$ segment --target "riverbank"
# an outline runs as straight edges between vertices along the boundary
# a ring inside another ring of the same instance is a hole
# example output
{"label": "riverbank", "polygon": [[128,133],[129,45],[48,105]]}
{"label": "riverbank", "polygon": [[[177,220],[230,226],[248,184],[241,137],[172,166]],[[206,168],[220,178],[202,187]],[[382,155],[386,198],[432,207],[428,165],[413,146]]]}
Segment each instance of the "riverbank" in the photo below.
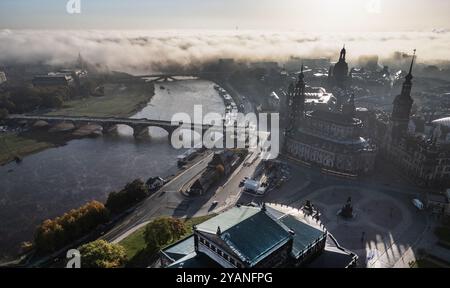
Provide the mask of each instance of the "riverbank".
{"label": "riverbank", "polygon": [[[145,179],[158,176],[165,178],[175,177],[180,170],[177,166],[177,157],[185,151],[176,149],[170,144],[166,132],[158,128],[149,128],[150,136],[142,139],[135,139],[131,128],[125,126],[119,127],[117,135],[111,134],[103,136],[66,141],[74,131],[47,133],[49,127],[38,126],[42,128],[25,131],[18,136],[22,137],[36,139],[40,142],[55,141],[56,147],[25,157],[20,164],[11,163],[0,168],[0,217],[5,220],[0,222],[0,256],[9,256],[19,249],[20,243],[31,239],[36,226],[47,218],[53,218],[94,199],[102,202],[106,200],[109,192],[119,190],[131,179]],[[136,118],[146,118],[169,119],[176,112],[192,113],[194,104],[203,103],[206,109],[204,113],[223,113],[224,109],[223,102],[214,89],[212,82],[200,80],[164,82],[165,89],[161,89],[159,83],[150,104],[132,116]]]}
{"label": "riverbank", "polygon": [[21,157],[42,151],[46,149],[56,146],[52,143],[38,140],[27,137],[20,136],[16,134],[12,133],[5,133],[0,136],[0,166],[4,165],[10,162],[15,160],[15,157]]}
{"label": "riverbank", "polygon": [[[94,96],[87,98],[66,102],[63,108],[47,113],[47,115],[81,116],[104,117],[130,117],[148,105],[155,93],[153,83],[143,82],[142,83],[120,84],[105,84],[105,96],[97,97]],[[7,133],[0,135],[0,166],[4,165],[12,161],[17,157],[21,158],[42,151],[46,149],[63,145],[68,141],[90,136],[97,131],[96,127],[84,127],[83,129],[79,129],[73,133],[48,133],[42,130],[34,131],[29,131],[22,133]]]}
{"label": "riverbank", "polygon": [[122,84],[104,84],[105,96],[94,96],[77,100],[73,100],[66,103],[63,108],[47,113],[47,115],[83,116],[100,117],[129,117],[146,107],[151,100],[155,93],[153,83],[142,82],[144,83]]}

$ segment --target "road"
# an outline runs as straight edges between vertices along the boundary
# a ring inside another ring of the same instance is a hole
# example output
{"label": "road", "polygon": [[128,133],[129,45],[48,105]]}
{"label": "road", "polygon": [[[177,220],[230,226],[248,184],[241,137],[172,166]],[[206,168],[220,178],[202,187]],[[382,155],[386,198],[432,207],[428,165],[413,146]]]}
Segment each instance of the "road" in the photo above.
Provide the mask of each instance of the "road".
{"label": "road", "polygon": [[[139,228],[144,226],[153,219],[160,216],[173,216],[178,218],[189,217],[197,217],[219,212],[227,209],[235,205],[241,195],[242,189],[238,187],[241,180],[252,175],[259,164],[261,160],[255,161],[251,166],[244,166],[245,161],[233,172],[223,185],[211,190],[205,195],[197,197],[188,197],[183,195],[180,191],[184,184],[203,170],[205,169],[213,154],[209,154],[208,156],[201,160],[173,179],[158,191],[137,207],[136,210],[122,221],[114,228],[101,237],[103,239],[113,243],[118,243]],[[219,203],[215,206],[212,205],[215,200]]]}
{"label": "road", "polygon": [[178,175],[165,185],[161,189],[145,200],[128,216],[114,228],[101,238],[113,242],[118,238],[122,239],[127,235],[130,230],[145,223],[170,204],[180,204],[187,199],[179,191],[186,182],[206,168],[209,162],[213,158],[213,153],[209,153],[208,155]]}
{"label": "road", "polygon": [[[138,229],[144,226],[155,217],[166,215],[166,216],[183,217],[196,217],[219,212],[229,208],[235,204],[239,199],[243,189],[239,187],[239,182],[245,177],[251,177],[262,159],[258,159],[249,165],[245,165],[245,161],[238,167],[225,183],[214,189],[203,196],[197,197],[188,197],[179,192],[185,184],[195,177],[205,169],[212,158],[212,153],[201,160],[178,175],[158,191],[143,202],[128,216],[115,227],[101,238],[114,243],[119,242]],[[233,88],[228,85],[223,85],[226,90],[232,89],[230,94],[240,102],[244,104],[244,112],[248,113],[254,111],[252,104],[243,96],[236,92]],[[212,203],[216,201],[219,203],[213,208]],[[247,159],[252,155],[250,154]]]}

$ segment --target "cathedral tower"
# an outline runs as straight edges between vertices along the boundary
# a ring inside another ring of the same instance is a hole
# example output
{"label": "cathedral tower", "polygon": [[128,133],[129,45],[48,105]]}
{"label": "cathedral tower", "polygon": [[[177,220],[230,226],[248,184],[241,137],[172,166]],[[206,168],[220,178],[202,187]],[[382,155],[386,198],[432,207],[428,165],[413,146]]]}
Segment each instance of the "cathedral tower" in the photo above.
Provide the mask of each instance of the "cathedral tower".
{"label": "cathedral tower", "polygon": [[304,66],[302,65],[298,80],[295,85],[291,84],[288,90],[288,96],[290,100],[289,107],[289,125],[291,129],[298,127],[301,121],[304,117],[305,107],[305,92],[304,71]]}
{"label": "cathedral tower", "polygon": [[406,133],[408,128],[409,121],[410,119],[412,106],[414,101],[411,97],[412,81],[413,77],[412,75],[412,71],[414,63],[416,49],[414,52],[411,63],[410,67],[409,72],[405,78],[402,88],[401,92],[395,99],[393,103],[393,111],[391,115],[392,129],[392,138],[397,138]]}
{"label": "cathedral tower", "polygon": [[349,71],[348,64],[346,61],[346,53],[345,44],[340,53],[339,61],[335,64],[333,71],[334,81],[335,79],[335,84],[339,87],[343,89],[345,88],[348,77]]}

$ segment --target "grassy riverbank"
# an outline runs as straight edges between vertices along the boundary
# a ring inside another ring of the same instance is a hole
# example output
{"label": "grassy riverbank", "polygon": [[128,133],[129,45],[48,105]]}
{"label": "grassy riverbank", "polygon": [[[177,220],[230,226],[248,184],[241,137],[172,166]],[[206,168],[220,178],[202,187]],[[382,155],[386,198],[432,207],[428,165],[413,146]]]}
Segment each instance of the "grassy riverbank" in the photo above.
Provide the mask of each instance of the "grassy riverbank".
{"label": "grassy riverbank", "polygon": [[3,165],[11,161],[13,161],[15,156],[21,157],[44,150],[48,148],[54,147],[53,143],[38,140],[20,136],[16,134],[10,133],[5,134],[0,134],[0,165]]}
{"label": "grassy riverbank", "polygon": [[69,101],[65,103],[63,108],[49,113],[48,115],[84,116],[99,117],[129,117],[146,106],[154,94],[154,88],[153,84],[147,83],[134,83],[130,84],[105,84],[105,95],[100,97],[91,96],[93,97]]}
{"label": "grassy riverbank", "polygon": [[[63,108],[48,113],[48,115],[82,116],[101,117],[129,117],[145,107],[154,95],[154,84],[142,82],[143,83],[135,82],[137,83],[115,84],[105,84],[105,95],[100,97],[90,96],[92,97],[69,101],[65,103]],[[0,135],[0,166],[14,160],[15,156],[22,157],[62,144],[66,141],[71,140],[70,135],[50,134],[41,131],[39,132],[25,132],[26,135],[10,133]]]}

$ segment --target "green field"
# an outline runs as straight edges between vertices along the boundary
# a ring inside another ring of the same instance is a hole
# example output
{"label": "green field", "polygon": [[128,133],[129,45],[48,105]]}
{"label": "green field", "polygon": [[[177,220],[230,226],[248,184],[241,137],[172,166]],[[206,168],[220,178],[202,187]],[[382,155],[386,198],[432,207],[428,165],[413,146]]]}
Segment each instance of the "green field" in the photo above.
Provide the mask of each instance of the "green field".
{"label": "green field", "polygon": [[145,83],[141,84],[137,83],[132,84],[109,84],[105,85],[105,96],[93,96],[86,98],[65,102],[63,108],[49,113],[48,115],[81,116],[102,117],[128,117],[134,114],[148,103],[151,99],[154,93],[152,85]]}
{"label": "green field", "polygon": [[29,154],[37,152],[54,146],[54,144],[23,137],[13,134],[9,133],[0,135],[0,165],[5,164],[13,160],[15,156],[21,157],[25,156]]}
{"label": "green field", "polygon": [[[127,254],[128,261],[133,261],[133,259],[145,250],[146,246],[144,238],[145,225],[124,239],[118,244],[122,245],[125,249]],[[185,236],[192,234],[192,226],[203,222],[215,216],[215,214],[187,219],[185,219],[185,224],[188,229],[188,231]],[[170,243],[166,246],[173,244],[174,243]]]}

